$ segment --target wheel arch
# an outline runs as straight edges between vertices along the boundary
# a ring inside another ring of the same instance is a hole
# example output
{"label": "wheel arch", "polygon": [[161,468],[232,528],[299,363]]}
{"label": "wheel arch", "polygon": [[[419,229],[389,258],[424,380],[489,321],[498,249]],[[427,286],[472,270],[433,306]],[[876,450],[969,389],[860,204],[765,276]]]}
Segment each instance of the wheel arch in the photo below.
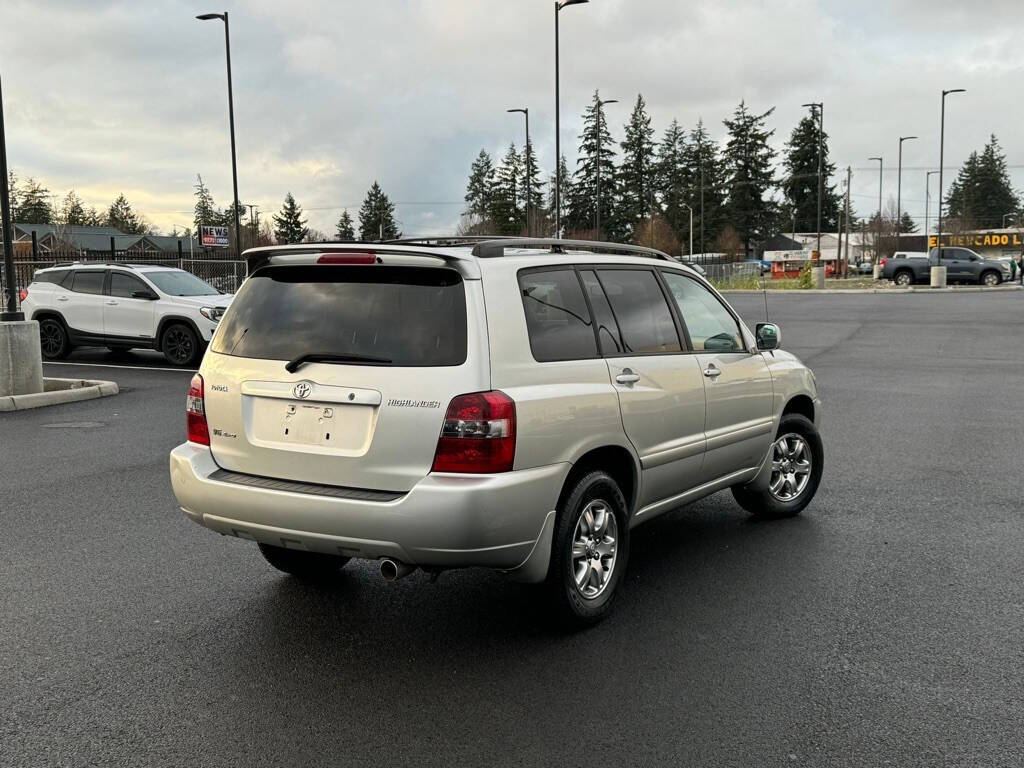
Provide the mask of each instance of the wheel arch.
{"label": "wheel arch", "polygon": [[1002,274],[998,270],[991,268],[987,268],[982,271],[979,275],[978,280],[979,284],[983,284],[987,275],[991,274],[996,276],[997,284],[1002,284]]}
{"label": "wheel arch", "polygon": [[815,408],[814,403],[810,396],[803,394],[797,394],[789,399],[784,407],[781,415],[784,416],[794,413],[807,417],[813,424],[815,421]]}
{"label": "wheel arch", "polygon": [[175,315],[168,315],[161,318],[159,322],[154,340],[155,345],[158,350],[162,347],[162,338],[167,328],[171,325],[180,323],[189,326],[195,335],[199,345],[204,346],[208,342],[203,337],[199,329],[194,320],[185,316]]}
{"label": "wheel arch", "polygon": [[638,496],[640,482],[639,469],[635,456],[626,448],[620,445],[609,444],[588,450],[573,462],[573,466],[564,480],[558,502],[560,507],[579,479],[589,472],[597,470],[604,471],[616,481],[626,500],[629,514],[634,510]]}

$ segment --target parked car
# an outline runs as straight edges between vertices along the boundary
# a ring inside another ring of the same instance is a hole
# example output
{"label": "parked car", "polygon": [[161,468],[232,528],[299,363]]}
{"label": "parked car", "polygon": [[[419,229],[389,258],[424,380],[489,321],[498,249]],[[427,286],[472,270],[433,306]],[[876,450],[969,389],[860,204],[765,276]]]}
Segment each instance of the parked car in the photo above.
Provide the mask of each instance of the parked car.
{"label": "parked car", "polygon": [[[963,282],[994,286],[1010,279],[1010,266],[1000,261],[986,259],[969,248],[942,248],[940,265],[947,267],[947,281],[951,283]],[[883,259],[881,278],[891,280],[901,286],[908,286],[916,283],[929,281],[931,267],[935,265],[937,249],[932,249],[925,259],[915,255],[910,257]]]}
{"label": "parked car", "polygon": [[745,264],[751,266],[756,269],[759,275],[763,275],[769,273],[771,270],[771,264],[769,261],[761,259],[752,259],[742,262]]}
{"label": "parked car", "polygon": [[42,356],[49,361],[67,356],[76,346],[104,346],[116,352],[142,347],[161,351],[169,363],[183,366],[195,363],[210,340],[232,298],[191,274],[180,269],[148,265],[75,263],[36,271],[33,280],[21,295],[22,308],[27,318],[39,321]]}
{"label": "parked car", "polygon": [[861,261],[857,266],[857,270],[858,274],[863,275],[873,274],[873,263],[869,261]]}
{"label": "parked car", "polygon": [[575,623],[592,623],[606,615],[628,564],[631,527],[727,487],[741,506],[760,518],[797,515],[812,500],[822,475],[821,406],[812,372],[779,346],[779,329],[765,322],[751,332],[719,294],[694,271],[650,249],[604,243],[523,239],[446,247],[406,244],[283,246],[249,250],[250,274],[225,316],[189,388],[186,407],[188,439],[169,455],[174,495],[188,518],[216,532],[253,541],[272,566],[303,579],[331,578],[351,557],[377,560],[383,578],[394,581],[419,568],[435,576],[444,569],[475,566],[499,570],[520,581],[539,582],[561,615]]}

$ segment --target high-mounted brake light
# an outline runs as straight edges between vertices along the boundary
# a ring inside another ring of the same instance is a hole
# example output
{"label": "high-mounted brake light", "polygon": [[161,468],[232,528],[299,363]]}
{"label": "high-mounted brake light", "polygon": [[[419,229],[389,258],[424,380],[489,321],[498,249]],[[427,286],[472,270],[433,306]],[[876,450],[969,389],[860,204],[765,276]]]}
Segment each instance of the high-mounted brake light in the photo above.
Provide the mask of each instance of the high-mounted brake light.
{"label": "high-mounted brake light", "polygon": [[372,253],[357,253],[352,252],[341,254],[324,254],[318,257],[317,264],[343,264],[358,265],[373,264],[377,262],[377,256]]}
{"label": "high-mounted brake light", "polygon": [[511,471],[514,464],[516,432],[516,411],[514,401],[501,391],[491,391],[457,396],[451,402],[447,410],[435,454],[432,472],[494,473]]}
{"label": "high-mounted brake light", "polygon": [[200,374],[196,373],[191,380],[186,401],[187,429],[187,441],[203,445],[210,445],[209,431],[205,412],[204,389],[204,380]]}

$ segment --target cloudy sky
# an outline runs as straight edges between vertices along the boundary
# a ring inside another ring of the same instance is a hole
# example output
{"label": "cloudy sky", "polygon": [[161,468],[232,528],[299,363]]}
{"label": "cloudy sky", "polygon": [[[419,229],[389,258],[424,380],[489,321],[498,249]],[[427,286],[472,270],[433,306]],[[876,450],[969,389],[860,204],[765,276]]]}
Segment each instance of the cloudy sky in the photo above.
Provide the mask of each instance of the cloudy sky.
{"label": "cloudy sky", "polygon": [[[1020,0],[593,0],[562,11],[562,143],[573,164],[581,111],[595,89],[624,103],[607,108],[617,139],[637,92],[645,96],[659,136],[673,117],[689,128],[702,116],[714,137],[723,137],[722,121],[742,98],[757,111],[777,107],[770,123],[780,147],[801,114],[801,103],[823,100],[834,161],[854,168],[853,207],[863,214],[876,207],[878,176],[867,156],[885,156],[885,195],[895,197],[897,136],[919,135],[904,148],[903,200],[913,216],[924,217],[924,171],[938,166],[940,89],[967,88],[947,101],[946,166],[954,169],[993,132],[1002,140],[1017,189],[1024,188],[1024,6]],[[405,234],[450,233],[458,219],[469,164],[482,146],[499,155],[511,140],[522,143],[522,117],[504,113],[508,107],[530,107],[533,138],[545,168],[554,163],[552,0],[255,0],[230,3],[240,197],[269,214],[290,190],[308,213],[310,225],[330,233],[343,207],[354,214],[371,181],[378,180],[394,202]],[[57,195],[73,187],[87,202],[104,208],[120,191],[160,229],[190,224],[196,173],[201,173],[220,205],[228,205],[231,191],[222,26],[193,20],[196,13],[222,10],[221,5],[173,0],[4,0],[0,6],[0,74],[3,78],[9,163],[20,176],[37,176]]]}

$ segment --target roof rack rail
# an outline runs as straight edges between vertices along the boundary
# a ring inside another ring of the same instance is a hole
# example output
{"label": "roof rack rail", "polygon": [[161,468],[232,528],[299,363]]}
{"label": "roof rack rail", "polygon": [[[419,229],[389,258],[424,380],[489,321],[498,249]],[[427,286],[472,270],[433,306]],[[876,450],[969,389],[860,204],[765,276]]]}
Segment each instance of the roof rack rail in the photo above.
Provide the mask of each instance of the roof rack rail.
{"label": "roof rack rail", "polygon": [[506,248],[550,247],[552,253],[564,253],[565,249],[599,251],[605,252],[635,254],[670,261],[676,261],[667,254],[656,249],[636,245],[596,241],[536,238],[515,238],[507,239],[486,240],[475,245],[472,252],[477,258],[492,258],[503,257]]}
{"label": "roof rack rail", "polygon": [[437,246],[441,247],[450,246],[468,245],[501,239],[501,235],[457,235],[455,236],[437,236],[404,238],[381,241],[382,244],[398,244],[432,246]]}

